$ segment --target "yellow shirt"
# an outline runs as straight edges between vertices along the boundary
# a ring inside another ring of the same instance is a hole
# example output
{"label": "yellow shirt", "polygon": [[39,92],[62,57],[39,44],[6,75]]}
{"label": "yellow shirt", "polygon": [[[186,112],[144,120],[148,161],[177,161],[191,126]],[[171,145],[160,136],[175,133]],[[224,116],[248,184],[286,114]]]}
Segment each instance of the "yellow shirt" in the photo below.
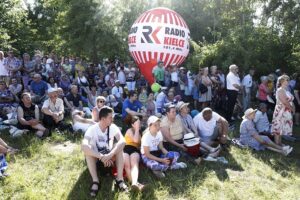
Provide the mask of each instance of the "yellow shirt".
{"label": "yellow shirt", "polygon": [[181,120],[177,117],[176,117],[174,122],[169,121],[167,117],[168,116],[166,116],[162,119],[160,127],[161,125],[161,127],[165,127],[169,129],[171,137],[175,140],[179,140],[183,138],[183,128]]}
{"label": "yellow shirt", "polygon": [[140,141],[137,143],[134,142],[132,138],[129,134],[125,134],[125,139],[126,145],[130,145],[135,147],[138,148],[140,147]]}

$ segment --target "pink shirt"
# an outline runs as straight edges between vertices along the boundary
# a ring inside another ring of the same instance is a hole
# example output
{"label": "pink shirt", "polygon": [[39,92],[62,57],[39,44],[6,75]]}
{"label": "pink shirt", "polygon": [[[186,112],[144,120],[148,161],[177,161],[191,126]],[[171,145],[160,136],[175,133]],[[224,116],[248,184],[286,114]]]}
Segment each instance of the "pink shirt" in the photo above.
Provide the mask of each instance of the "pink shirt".
{"label": "pink shirt", "polygon": [[259,100],[266,101],[267,100],[267,96],[268,94],[267,93],[268,89],[266,85],[262,83],[259,85],[259,95],[258,96]]}

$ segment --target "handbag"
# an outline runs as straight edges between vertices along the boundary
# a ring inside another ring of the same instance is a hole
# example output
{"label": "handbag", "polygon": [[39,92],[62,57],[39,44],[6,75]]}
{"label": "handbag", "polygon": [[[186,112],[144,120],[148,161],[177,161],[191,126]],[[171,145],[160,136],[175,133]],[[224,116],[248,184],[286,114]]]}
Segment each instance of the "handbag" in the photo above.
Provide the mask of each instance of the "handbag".
{"label": "handbag", "polygon": [[208,91],[208,87],[201,82],[199,84],[199,92],[202,94],[206,93]]}

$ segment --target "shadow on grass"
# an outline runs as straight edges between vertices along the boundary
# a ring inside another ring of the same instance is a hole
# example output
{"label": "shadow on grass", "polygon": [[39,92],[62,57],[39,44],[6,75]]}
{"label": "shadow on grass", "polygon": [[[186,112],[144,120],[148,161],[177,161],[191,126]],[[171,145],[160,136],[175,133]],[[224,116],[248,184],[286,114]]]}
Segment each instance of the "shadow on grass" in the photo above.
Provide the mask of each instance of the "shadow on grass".
{"label": "shadow on grass", "polygon": [[[116,187],[114,184],[114,179],[112,175],[105,175],[109,172],[110,172],[109,168],[107,168],[106,172],[100,172],[100,169],[98,169],[98,174],[100,182],[100,188],[97,197],[94,199],[120,199],[119,196],[121,193]],[[86,168],[79,177],[72,189],[67,198],[68,200],[81,199],[92,199],[90,196],[90,188],[92,181],[91,177],[87,168]],[[142,193],[132,192],[128,194],[130,199],[151,199],[155,200],[157,199],[154,195],[154,188],[152,184]]]}
{"label": "shadow on grass", "polygon": [[300,143],[299,141],[295,142],[287,142],[285,141],[284,143],[289,145],[293,147],[293,152],[291,152],[288,156],[284,156],[278,153],[269,151],[270,150],[261,151],[257,151],[253,150],[252,152],[252,156],[268,165],[283,177],[287,177],[291,175],[291,173],[295,172],[299,173],[300,171],[300,150],[299,145],[300,147]]}

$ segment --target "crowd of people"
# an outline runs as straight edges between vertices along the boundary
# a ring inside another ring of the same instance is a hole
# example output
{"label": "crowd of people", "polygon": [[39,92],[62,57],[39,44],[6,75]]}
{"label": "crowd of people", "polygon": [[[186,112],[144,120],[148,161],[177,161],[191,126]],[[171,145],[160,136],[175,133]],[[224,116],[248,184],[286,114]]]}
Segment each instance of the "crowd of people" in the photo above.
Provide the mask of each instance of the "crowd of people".
{"label": "crowd of people", "polygon": [[[300,124],[300,99],[299,95],[300,83],[295,74],[290,78],[279,70],[267,76],[262,76],[259,85],[253,78],[255,70],[251,68],[248,73],[241,74],[237,65],[231,64],[227,75],[216,66],[200,68],[196,73],[184,67],[175,65],[165,66],[163,61],[159,60],[152,72],[157,88],[148,82],[133,62],[124,63],[116,59],[112,61],[105,59],[99,64],[88,64],[78,57],[63,57],[59,59],[53,52],[46,56],[37,50],[31,59],[30,54],[24,53],[22,57],[16,57],[12,51],[8,51],[6,56],[0,50],[0,115],[2,121],[10,123],[16,119],[16,129],[33,131],[37,137],[42,139],[52,134],[77,133],[84,134],[82,147],[90,174],[93,179],[90,191],[91,196],[96,196],[100,186],[97,170],[100,165],[101,169],[114,166],[116,170],[116,186],[123,191],[128,191],[123,174],[131,184],[132,189],[143,190],[146,186],[138,181],[140,161],[156,176],[163,179],[166,171],[187,168],[187,161],[199,166],[202,159],[211,160],[218,158],[221,151],[227,147],[229,139],[228,132],[235,129],[236,119],[243,118],[240,127],[240,143],[256,150],[269,149],[287,156],[294,148],[282,143],[282,136],[292,140],[293,117],[294,113],[296,126]],[[7,145],[4,141],[0,139],[0,175],[4,176],[7,165],[5,158],[6,153],[15,153],[17,150]],[[119,128],[113,121],[118,118],[124,122]],[[253,109],[255,102],[259,102],[258,110]],[[66,123],[66,117],[70,117],[71,123]]]}

